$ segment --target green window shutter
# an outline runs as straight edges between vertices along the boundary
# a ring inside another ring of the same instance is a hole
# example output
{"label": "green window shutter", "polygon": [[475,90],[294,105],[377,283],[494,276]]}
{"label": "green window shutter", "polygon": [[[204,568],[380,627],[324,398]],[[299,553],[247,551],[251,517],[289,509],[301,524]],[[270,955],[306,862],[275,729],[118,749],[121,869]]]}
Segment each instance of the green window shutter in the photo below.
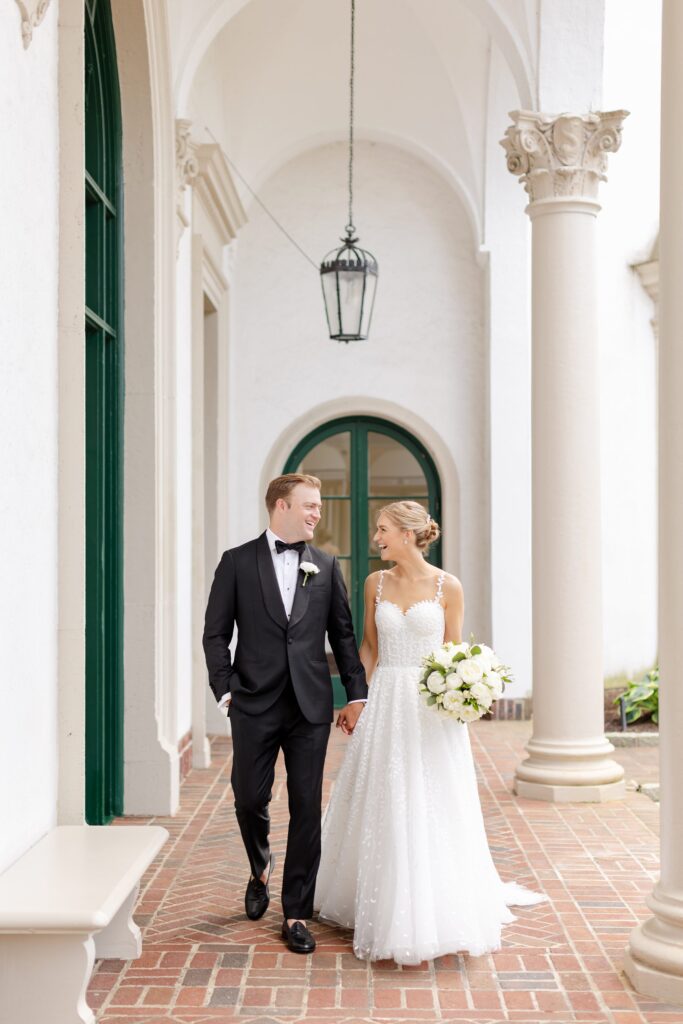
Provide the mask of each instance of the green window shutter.
{"label": "green window shutter", "polygon": [[109,0],[87,0],[85,7],[85,209],[86,270],[85,293],[86,574],[86,820],[91,824],[104,824],[123,811],[123,551],[122,520],[123,369],[122,296],[121,116],[115,45]]}

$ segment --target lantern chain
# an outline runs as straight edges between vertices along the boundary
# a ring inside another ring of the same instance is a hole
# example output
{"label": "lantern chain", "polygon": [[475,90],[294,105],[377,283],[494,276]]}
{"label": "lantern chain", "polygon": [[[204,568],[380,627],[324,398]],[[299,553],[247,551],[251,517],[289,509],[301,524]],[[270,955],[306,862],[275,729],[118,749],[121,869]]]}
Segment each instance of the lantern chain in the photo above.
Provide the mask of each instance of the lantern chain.
{"label": "lantern chain", "polygon": [[355,67],[355,0],[351,0],[351,34],[350,57],[350,75],[349,88],[350,102],[349,125],[349,162],[348,179],[349,201],[349,214],[347,228],[347,232],[350,237],[356,232],[353,222],[353,168],[354,146],[354,89]]}

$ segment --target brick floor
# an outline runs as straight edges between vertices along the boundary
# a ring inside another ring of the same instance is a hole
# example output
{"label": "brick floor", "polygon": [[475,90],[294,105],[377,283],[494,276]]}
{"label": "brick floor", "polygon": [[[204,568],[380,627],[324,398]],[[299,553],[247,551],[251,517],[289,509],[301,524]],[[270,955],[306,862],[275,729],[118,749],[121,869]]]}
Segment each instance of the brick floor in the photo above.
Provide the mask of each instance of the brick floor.
{"label": "brick floor", "polygon": [[[152,819],[166,825],[172,837],[144,879],[135,919],[144,927],[144,953],[137,962],[101,961],[96,967],[88,992],[101,1024],[209,1024],[237,1020],[247,1024],[345,1024],[437,1021],[532,1024],[682,1024],[683,1009],[636,996],[622,972],[622,955],[630,929],[648,913],[644,901],[658,869],[658,805],[632,786],[657,778],[657,749],[644,747],[616,750],[631,785],[625,803],[560,805],[515,799],[511,792],[512,772],[522,756],[530,725],[523,722],[479,722],[471,729],[486,823],[493,854],[503,879],[514,879],[547,892],[551,904],[516,911],[519,919],[504,930],[504,947],[498,954],[477,958],[450,955],[430,964],[400,968],[392,962],[361,963],[352,955],[351,934],[315,923],[318,949],[312,958],[292,955],[280,943],[279,867],[274,878],[272,908],[261,922],[248,922],[242,906],[247,867],[235,823],[229,789],[230,742],[215,741],[211,769],[190,771],[182,786],[182,809],[174,819]],[[284,773],[279,765],[272,808],[273,845],[283,863],[286,811]],[[344,749],[344,737],[333,729],[326,776],[328,795]]]}

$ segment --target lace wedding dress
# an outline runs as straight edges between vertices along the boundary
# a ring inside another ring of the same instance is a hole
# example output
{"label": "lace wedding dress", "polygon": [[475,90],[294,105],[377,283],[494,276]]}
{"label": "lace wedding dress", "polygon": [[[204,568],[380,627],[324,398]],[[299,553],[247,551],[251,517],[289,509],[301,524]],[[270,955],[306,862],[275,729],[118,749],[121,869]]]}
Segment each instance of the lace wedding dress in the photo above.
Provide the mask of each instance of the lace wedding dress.
{"label": "lace wedding dress", "polygon": [[441,602],[443,574],[439,575],[435,598],[414,603],[405,613],[397,605],[382,599],[383,571],[378,584],[376,606],[379,658],[371,683],[368,702],[352,735],[323,823],[322,854],[314,902],[320,918],[354,929],[354,952],[360,959],[393,959],[400,964],[412,964],[462,950],[476,956],[501,948],[501,926],[515,920],[507,905],[530,905],[546,899],[514,883],[502,883],[492,860],[485,832],[467,726],[441,716],[424,705],[417,688],[422,658],[440,645],[444,638],[444,612]]}

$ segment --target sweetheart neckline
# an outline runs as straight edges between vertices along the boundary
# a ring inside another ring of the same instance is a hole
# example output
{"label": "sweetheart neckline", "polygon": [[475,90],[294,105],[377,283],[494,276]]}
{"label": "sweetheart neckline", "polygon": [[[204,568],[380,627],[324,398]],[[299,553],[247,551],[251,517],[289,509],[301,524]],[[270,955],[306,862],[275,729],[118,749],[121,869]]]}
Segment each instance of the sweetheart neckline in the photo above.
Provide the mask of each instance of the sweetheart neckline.
{"label": "sweetheart neckline", "polygon": [[404,617],[414,608],[424,604],[436,604],[443,612],[444,608],[440,601],[437,597],[431,599],[423,599],[412,604],[408,608],[404,610],[397,604],[394,602],[386,599],[382,599],[377,602],[378,607],[383,604],[387,604],[392,606],[398,610],[400,614]]}

